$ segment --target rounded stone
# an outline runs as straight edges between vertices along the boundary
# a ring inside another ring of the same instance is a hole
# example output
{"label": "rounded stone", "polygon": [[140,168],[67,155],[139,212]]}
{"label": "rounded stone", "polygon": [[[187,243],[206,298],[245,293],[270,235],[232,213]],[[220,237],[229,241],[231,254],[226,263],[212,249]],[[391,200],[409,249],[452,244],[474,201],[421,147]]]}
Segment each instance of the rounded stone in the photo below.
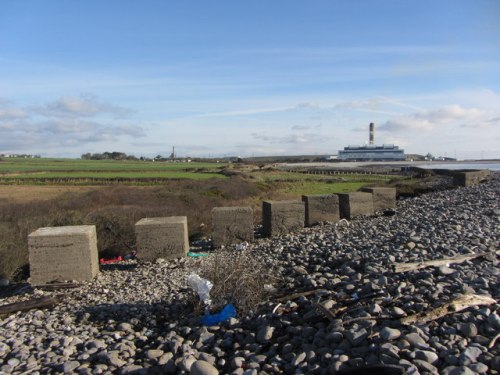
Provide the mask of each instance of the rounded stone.
{"label": "rounded stone", "polygon": [[207,362],[202,360],[196,360],[191,366],[190,370],[190,374],[195,375],[217,375],[220,373],[219,372],[214,366]]}
{"label": "rounded stone", "polygon": [[395,329],[388,327],[384,327],[380,332],[380,336],[383,340],[388,341],[390,341],[398,338],[401,336],[401,332],[397,329]]}
{"label": "rounded stone", "polygon": [[73,373],[74,370],[80,366],[80,363],[77,361],[68,361],[63,364],[63,372],[66,373]]}
{"label": "rounded stone", "polygon": [[161,357],[164,353],[164,351],[162,350],[155,349],[151,349],[146,352],[146,356],[150,359],[156,359]]}

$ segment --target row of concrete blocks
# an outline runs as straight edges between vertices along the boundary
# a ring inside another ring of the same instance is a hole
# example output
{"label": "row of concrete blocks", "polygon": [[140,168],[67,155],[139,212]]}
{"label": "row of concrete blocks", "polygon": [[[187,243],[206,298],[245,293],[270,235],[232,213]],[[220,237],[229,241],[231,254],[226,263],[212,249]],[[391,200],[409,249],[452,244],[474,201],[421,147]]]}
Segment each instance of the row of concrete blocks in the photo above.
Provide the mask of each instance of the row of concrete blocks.
{"label": "row of concrete blocks", "polygon": [[477,184],[482,182],[486,180],[490,175],[490,170],[480,170],[476,171],[459,172],[453,175],[453,182],[454,186],[465,187]]}
{"label": "row of concrete blocks", "polygon": [[[28,237],[30,272],[30,282],[35,285],[43,284],[59,280],[90,280],[99,272],[96,228],[92,225],[41,228],[32,233]],[[265,235],[270,236],[285,234],[321,222],[328,221],[335,222],[342,218],[350,219],[355,216],[373,214],[375,210],[395,207],[396,193],[394,188],[366,188],[364,192],[313,196],[303,196],[301,201],[263,201],[263,227]],[[137,255],[139,259],[150,261],[160,258],[171,259],[185,256],[189,249],[187,216],[172,217],[144,218],[135,224]],[[215,247],[254,240],[253,213],[251,207],[219,207],[212,210],[213,226],[213,242]]]}
{"label": "row of concrete blocks", "polygon": [[377,211],[395,208],[396,204],[396,189],[379,187],[369,188],[367,187],[358,192],[323,195],[306,195],[302,196],[302,201],[263,201],[263,229],[264,235],[269,236],[281,235],[298,230],[306,226],[311,226],[323,222],[336,222],[342,219],[350,220],[358,216],[365,216],[372,215]]}

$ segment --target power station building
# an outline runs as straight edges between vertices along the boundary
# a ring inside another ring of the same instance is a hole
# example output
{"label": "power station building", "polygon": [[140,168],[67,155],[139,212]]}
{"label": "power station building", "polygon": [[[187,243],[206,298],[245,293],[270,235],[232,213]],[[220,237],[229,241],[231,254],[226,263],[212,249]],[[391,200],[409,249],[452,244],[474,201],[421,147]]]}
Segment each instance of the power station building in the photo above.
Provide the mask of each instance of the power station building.
{"label": "power station building", "polygon": [[404,150],[392,144],[374,145],[374,124],[370,122],[369,133],[369,145],[357,146],[351,145],[346,147],[338,152],[338,159],[345,161],[396,161],[405,160]]}

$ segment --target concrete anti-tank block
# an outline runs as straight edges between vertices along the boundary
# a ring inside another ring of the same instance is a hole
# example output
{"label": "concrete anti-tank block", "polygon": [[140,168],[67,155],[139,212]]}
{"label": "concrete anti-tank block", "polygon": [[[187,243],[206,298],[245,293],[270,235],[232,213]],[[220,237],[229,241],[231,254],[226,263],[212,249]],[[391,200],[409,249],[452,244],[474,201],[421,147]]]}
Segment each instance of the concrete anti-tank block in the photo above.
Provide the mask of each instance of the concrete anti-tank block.
{"label": "concrete anti-tank block", "polygon": [[304,227],[305,215],[304,202],[300,201],[291,200],[289,201],[263,201],[263,231],[265,236],[273,236],[285,234],[302,229]]}
{"label": "concrete anti-tank block", "polygon": [[487,179],[490,175],[490,170],[480,170],[476,171],[460,172],[456,173],[453,178],[453,182],[454,186],[465,187],[477,184]]}
{"label": "concrete anti-tank block", "polygon": [[303,195],[302,200],[305,204],[305,226],[311,226],[323,222],[336,222],[340,220],[339,207],[339,197],[335,194],[328,195]]}
{"label": "concrete anti-tank block", "polygon": [[349,220],[357,216],[368,215],[374,215],[373,198],[371,193],[363,192],[353,192],[351,193],[342,193],[338,194],[339,198],[340,217]]}
{"label": "concrete anti-tank block", "polygon": [[139,260],[152,261],[159,258],[168,259],[173,259],[186,256],[189,249],[188,229],[186,216],[178,216],[176,217],[167,217],[143,218],[135,224],[135,228],[137,251],[137,256]]}
{"label": "concrete anti-tank block", "polygon": [[396,208],[396,189],[389,187],[363,187],[361,190],[364,192],[371,193],[373,196],[373,206],[375,211],[387,209],[392,209]]}
{"label": "concrete anti-tank block", "polygon": [[45,284],[54,281],[61,281],[72,280],[81,281],[90,280],[96,276],[99,271],[96,229],[94,225],[48,227],[40,228],[28,236],[30,275],[30,283],[33,285]]}
{"label": "concrete anti-tank block", "polygon": [[249,207],[215,207],[212,211],[213,243],[214,247],[228,246],[227,245],[253,241],[254,237],[253,218],[253,210]]}

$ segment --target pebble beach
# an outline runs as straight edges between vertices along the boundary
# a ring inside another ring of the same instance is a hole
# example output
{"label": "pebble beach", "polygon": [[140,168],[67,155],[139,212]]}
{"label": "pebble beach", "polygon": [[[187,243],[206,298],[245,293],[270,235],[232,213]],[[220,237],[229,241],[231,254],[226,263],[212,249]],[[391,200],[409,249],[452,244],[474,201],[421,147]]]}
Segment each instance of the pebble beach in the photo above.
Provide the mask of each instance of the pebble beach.
{"label": "pebble beach", "polygon": [[[31,288],[27,285],[12,285],[0,291],[2,305],[44,296],[60,296],[61,302],[51,309],[34,309],[0,317],[0,374],[283,374],[470,374],[496,374],[500,372],[500,306],[498,302],[500,291],[498,257],[500,234],[500,173],[493,173],[487,182],[475,186],[436,191],[417,197],[398,200],[394,216],[379,215],[317,226],[281,237],[257,239],[243,250],[258,258],[277,275],[278,282],[269,279],[270,293],[268,299],[246,315],[235,317],[214,326],[201,326],[199,313],[193,311],[193,292],[186,284],[187,275],[197,271],[204,258],[191,258],[143,263],[132,260],[104,266],[96,278],[73,289],[47,291]],[[474,295],[486,302],[457,311],[447,311],[445,316],[425,321],[412,319],[451,303],[463,295]],[[396,265],[475,255],[480,255],[465,261],[402,271]]]}

